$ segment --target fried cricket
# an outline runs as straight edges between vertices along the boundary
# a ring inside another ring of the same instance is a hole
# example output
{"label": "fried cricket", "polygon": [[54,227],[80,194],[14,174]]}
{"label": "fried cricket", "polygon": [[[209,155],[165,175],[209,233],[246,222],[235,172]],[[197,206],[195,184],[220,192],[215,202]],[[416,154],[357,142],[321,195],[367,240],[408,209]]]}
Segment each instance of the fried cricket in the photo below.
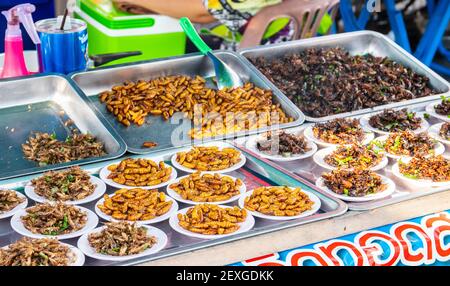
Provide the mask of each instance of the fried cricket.
{"label": "fried cricket", "polygon": [[68,246],[62,244],[55,239],[44,238],[42,239],[36,239],[24,237],[19,240],[9,245],[5,248],[0,248],[0,266],[67,266],[76,261],[76,258]]}
{"label": "fried cricket", "polygon": [[29,160],[38,162],[41,166],[69,162],[87,158],[100,157],[106,155],[104,144],[98,141],[97,138],[90,134],[82,134],[75,132],[67,137],[65,141],[61,141],[56,138],[56,134],[50,134],[37,132],[28,138],[27,142],[21,145],[25,158]]}
{"label": "fried cricket", "polygon": [[16,207],[20,204],[25,201],[25,198],[21,197],[19,197],[15,191],[11,190],[0,190],[0,214],[5,213],[10,211]]}
{"label": "fried cricket", "polygon": [[90,180],[89,174],[78,167],[74,167],[63,171],[53,171],[47,172],[42,176],[32,180],[31,183],[34,188],[34,192],[38,195],[53,201],[74,201],[84,199],[93,193],[96,187]]}
{"label": "fried cricket", "polygon": [[110,222],[105,224],[106,228],[96,233],[92,233],[88,235],[88,243],[94,248],[97,253],[114,256],[122,256],[138,254],[152,247],[157,241],[155,237],[148,235],[147,228],[125,222]]}
{"label": "fried cricket", "polygon": [[32,232],[32,233],[46,235],[61,235],[75,232],[83,228],[87,222],[87,214],[75,206],[65,204],[61,202],[51,204],[51,203],[38,204],[32,207],[26,209],[27,214],[21,217],[21,220],[25,228]]}

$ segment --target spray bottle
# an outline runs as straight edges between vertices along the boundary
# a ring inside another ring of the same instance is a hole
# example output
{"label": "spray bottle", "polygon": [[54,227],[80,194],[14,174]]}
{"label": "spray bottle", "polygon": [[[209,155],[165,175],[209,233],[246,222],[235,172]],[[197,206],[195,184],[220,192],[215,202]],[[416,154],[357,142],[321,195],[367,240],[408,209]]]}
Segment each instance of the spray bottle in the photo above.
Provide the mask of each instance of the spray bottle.
{"label": "spray bottle", "polygon": [[26,3],[28,4],[21,4],[14,7],[7,11],[3,11],[2,14],[7,18],[7,29],[5,35],[5,57],[3,70],[0,70],[0,78],[23,76],[32,74],[26,67],[23,51],[23,43],[22,34],[20,28],[20,23],[22,23],[31,39],[37,47],[40,72],[42,69],[40,50],[40,40],[33,21],[32,14],[36,9],[34,5]]}

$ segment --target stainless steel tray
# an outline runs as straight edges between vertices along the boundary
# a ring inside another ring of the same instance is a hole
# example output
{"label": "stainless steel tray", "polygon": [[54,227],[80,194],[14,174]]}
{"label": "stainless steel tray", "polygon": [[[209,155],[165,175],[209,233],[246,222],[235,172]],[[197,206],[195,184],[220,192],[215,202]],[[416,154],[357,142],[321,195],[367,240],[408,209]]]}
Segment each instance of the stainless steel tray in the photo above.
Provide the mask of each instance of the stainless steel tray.
{"label": "stainless steel tray", "polygon": [[[21,79],[5,80],[0,81],[0,145],[2,149],[0,160],[2,164],[0,172],[0,179],[40,172],[47,170],[67,167],[75,164],[79,165],[120,157],[126,150],[125,144],[99,113],[90,109],[86,103],[79,97],[74,87],[64,77],[57,75],[45,75],[43,76],[34,76]],[[68,119],[73,122],[73,127],[77,127],[83,133],[88,132],[94,135],[105,144],[108,155],[97,158],[92,158],[61,164],[50,165],[43,167],[39,167],[38,163],[26,160],[23,156],[21,145],[27,140],[31,133],[37,131],[42,132],[55,133],[60,140],[64,140],[69,131],[65,123]]]}
{"label": "stainless steel tray", "polygon": [[[391,179],[396,183],[396,191],[390,196],[386,198],[378,200],[366,202],[346,202],[350,210],[361,211],[374,209],[385,206],[420,197],[440,192],[450,191],[450,185],[445,187],[440,187],[413,189],[407,185],[394,175],[392,173],[391,169],[395,161],[389,158],[389,165],[382,170],[376,172]],[[290,174],[297,175],[305,179],[313,185],[323,172],[329,172],[329,171],[317,165],[311,157],[310,158],[288,162],[281,162],[271,163],[277,165]],[[258,158],[261,157],[245,148],[245,144],[248,138],[240,138],[235,140],[235,144],[247,152]],[[423,111],[425,106],[434,101],[427,102],[409,106],[407,107],[415,111]],[[312,124],[308,123],[300,127],[287,129],[301,133],[307,127]],[[432,125],[441,122],[437,119],[430,117],[427,121]],[[446,152],[444,155],[450,155],[450,147],[446,145]],[[266,162],[268,159],[259,159]],[[356,119],[361,116],[355,116]]]}
{"label": "stainless steel tray", "polygon": [[[152,225],[161,229],[169,236],[169,244],[159,253],[138,259],[120,263],[115,263],[87,258],[85,265],[133,265],[203,248],[279,230],[313,222],[340,215],[345,213],[347,209],[346,204],[325,194],[314,186],[297,176],[288,174],[277,166],[270,162],[264,162],[246,153],[247,161],[245,166],[229,175],[243,179],[246,185],[248,190],[260,185],[280,185],[299,186],[306,190],[315,193],[321,200],[322,205],[320,211],[312,216],[285,222],[279,221],[272,221],[256,218],[256,223],[254,228],[250,231],[221,239],[211,240],[207,240],[192,238],[182,235],[172,230],[167,221]],[[21,237],[10,228],[10,219],[4,219],[0,221],[0,247],[8,245]],[[2,181],[0,181],[0,188],[7,188],[22,191],[24,185],[36,175]],[[163,159],[170,164],[170,158],[179,148],[173,150],[160,152],[150,155],[135,155],[130,157],[139,158],[144,158]],[[109,162],[96,163],[91,165],[83,166],[84,169],[94,174],[98,173],[100,169],[110,163],[120,161],[114,160]],[[63,242],[66,242],[76,246],[77,239],[72,239]],[[90,209],[94,208],[95,202],[84,206]],[[180,209],[188,206],[184,204],[179,203]],[[113,193],[114,189],[108,188],[107,193]],[[178,177],[185,175],[183,172],[179,171]],[[163,187],[160,191],[166,190]]]}
{"label": "stainless steel tray", "polygon": [[[198,53],[189,55],[147,62],[95,70],[86,72],[76,73],[70,76],[74,82],[91,101],[93,106],[103,114],[126,142],[129,152],[139,154],[150,153],[192,143],[190,138],[183,138],[181,143],[174,146],[171,139],[172,133],[181,124],[163,120],[161,116],[149,116],[143,126],[133,125],[126,127],[119,123],[112,114],[107,111],[105,105],[100,102],[97,95],[101,92],[109,89],[113,86],[122,83],[127,80],[149,79],[161,76],[176,75],[185,75],[192,76],[199,75],[207,79],[214,77],[214,69],[210,60]],[[249,81],[262,88],[271,88],[270,82],[259,74],[256,74],[238,54],[231,52],[220,51],[214,53],[228,64],[241,76],[244,81]],[[303,123],[305,118],[302,112],[286,97],[278,89],[274,89],[274,100],[282,105],[282,109],[290,116],[296,121],[281,126],[286,127],[298,126]],[[269,128],[262,128],[257,130],[242,132],[227,136],[225,138],[236,137],[265,131]],[[158,143],[157,147],[149,149],[141,147],[144,141],[152,141]]]}
{"label": "stainless steel tray", "polygon": [[[261,46],[253,48],[244,49],[239,53],[245,57],[249,66],[256,72],[263,76],[261,72],[248,60],[259,57],[264,57],[270,59],[283,57],[288,54],[297,53],[309,48],[325,48],[340,47],[346,50],[353,55],[371,54],[375,56],[383,57],[387,57],[410,68],[414,71],[429,78],[431,86],[442,93],[426,97],[383,105],[371,108],[363,109],[356,111],[348,112],[322,117],[317,117],[305,116],[307,121],[316,122],[320,122],[342,117],[354,116],[387,108],[403,106],[427,101],[440,98],[441,95],[450,95],[450,84],[444,79],[411,55],[387,37],[377,32],[369,31],[359,31],[357,32],[345,33],[282,43],[273,45]],[[275,85],[271,83],[271,88],[276,89]]]}

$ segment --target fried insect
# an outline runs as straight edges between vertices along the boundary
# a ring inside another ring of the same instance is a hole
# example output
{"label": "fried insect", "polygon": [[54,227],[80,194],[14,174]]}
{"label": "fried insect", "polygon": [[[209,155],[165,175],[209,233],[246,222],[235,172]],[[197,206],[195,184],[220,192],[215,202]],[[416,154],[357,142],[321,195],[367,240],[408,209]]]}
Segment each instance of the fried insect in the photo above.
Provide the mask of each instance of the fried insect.
{"label": "fried insect", "polygon": [[96,206],[102,211],[102,212],[117,220],[140,221],[149,220],[162,215],[168,212],[172,206],[173,202],[167,199],[165,193],[154,190],[146,190],[138,188],[133,189],[122,189],[115,192],[111,197],[105,193],[104,198],[104,202]]}
{"label": "fried insect", "polygon": [[308,116],[317,117],[322,117],[335,114],[369,108],[394,102],[398,102],[444,92],[433,88],[428,77],[419,74],[407,67],[386,57],[377,57],[371,54],[353,55],[339,46],[329,48],[309,48],[297,53],[289,53],[279,58],[260,57],[251,59],[254,65],[271,81],[294,103]]}
{"label": "fried insect", "polygon": [[61,202],[52,204],[50,203],[38,204],[32,207],[26,209],[27,214],[21,218],[24,227],[33,233],[47,235],[59,235],[72,233],[81,229],[87,224],[87,214],[77,207],[71,205],[67,205]]}
{"label": "fried insect", "polygon": [[272,155],[281,155],[284,157],[289,157],[293,155],[304,154],[312,149],[308,146],[308,142],[304,136],[291,134],[287,133],[282,130],[279,131],[268,132],[266,138],[257,141],[257,146],[258,150],[267,154]]}
{"label": "fried insect", "polygon": [[21,197],[19,197],[15,191],[11,190],[0,190],[0,214],[5,213],[12,210],[20,204],[25,201],[25,198]]}
{"label": "fried insect", "polygon": [[19,240],[11,244],[5,248],[0,248],[0,266],[67,266],[76,261],[75,255],[67,245],[63,245],[55,239],[44,238],[42,239],[36,239],[24,237]]}
{"label": "fried insect", "polygon": [[450,160],[440,155],[441,156],[425,157],[415,157],[411,159],[408,163],[405,163],[400,160],[399,163],[399,169],[401,174],[408,178],[415,179],[428,179],[434,182],[445,182],[450,181]]}
{"label": "fried insect", "polygon": [[240,157],[241,153],[237,150],[233,148],[225,148],[221,149],[218,147],[214,146],[212,147],[193,147],[190,151],[186,152],[181,152],[177,153],[176,159],[179,164],[187,168],[196,170],[201,171],[217,171],[221,170],[226,169],[235,165],[241,161]]}
{"label": "fried insect", "polygon": [[268,187],[262,187],[256,188],[250,196],[245,199],[244,206],[248,210],[272,216],[296,216],[306,211],[311,210],[314,203],[306,194],[302,192],[300,188],[292,188],[284,186],[270,186]]}
{"label": "fried insect", "polygon": [[324,183],[329,189],[338,194],[353,197],[360,197],[380,192],[386,190],[387,186],[386,184],[383,184],[382,178],[377,174],[369,170],[358,169],[350,170],[344,170],[338,169],[330,172],[322,174],[322,178],[324,179]]}
{"label": "fried insect", "polygon": [[450,97],[444,98],[446,97],[442,97],[442,102],[435,106],[435,110],[437,114],[443,115],[446,116],[450,116]]}
{"label": "fried insect", "polygon": [[53,171],[47,172],[42,176],[32,180],[31,183],[34,188],[35,193],[47,199],[57,201],[72,201],[84,199],[93,193],[96,187],[90,180],[89,174],[78,167],[74,167],[63,171]]}
{"label": "fried insect", "polygon": [[401,156],[401,155],[410,156],[424,156],[428,155],[433,154],[436,142],[425,132],[418,134],[416,134],[410,131],[402,131],[404,132],[393,133],[389,135],[387,139],[384,143],[380,142],[374,142],[374,144],[379,145],[388,153]]}
{"label": "fried insect", "polygon": [[117,183],[123,185],[137,187],[150,186],[154,186],[168,181],[172,173],[172,167],[168,166],[167,167],[163,161],[157,163],[149,159],[133,159],[130,158],[123,160],[118,164],[109,165],[108,170],[111,172],[108,178]]}
{"label": "fried insect", "polygon": [[337,118],[328,122],[322,123],[318,123],[313,126],[313,133],[315,137],[320,139],[327,143],[336,144],[348,144],[361,142],[364,140],[365,134],[361,127],[358,119]]}
{"label": "fried insect", "polygon": [[407,111],[409,110],[405,108],[400,110],[386,109],[380,113],[370,117],[369,122],[370,126],[386,132],[398,132],[408,130],[416,130],[421,127],[422,119],[417,116],[415,112]]}
{"label": "fried insect", "polygon": [[375,166],[380,163],[383,158],[383,154],[377,151],[373,150],[373,146],[365,146],[355,144],[340,146],[334,151],[325,157],[324,160],[326,163],[334,167],[343,168],[360,168],[367,169]]}
{"label": "fried insect", "polygon": [[153,148],[159,145],[155,142],[151,141],[145,141],[142,145],[143,148]]}
{"label": "fried insect", "polygon": [[208,204],[201,204],[190,208],[185,214],[178,213],[179,225],[183,228],[192,232],[207,235],[220,235],[232,233],[238,230],[240,227],[239,223],[244,222],[247,216],[247,213],[245,209],[241,209],[236,206],[231,208],[227,208],[216,205]]}
{"label": "fried insect", "polygon": [[[102,92],[99,96],[101,102],[105,103],[108,111],[114,114],[119,122],[126,126],[133,124],[140,126],[144,124],[147,116],[162,116],[166,121],[177,112],[182,112],[188,118],[194,121],[196,128],[191,130],[190,134],[192,138],[202,138],[261,127],[274,124],[292,122],[293,118],[288,117],[282,110],[279,104],[274,102],[272,91],[259,88],[250,83],[238,88],[217,90],[205,87],[205,79],[198,76],[194,78],[183,76],[169,76],[152,79],[148,81],[142,80],[135,82],[127,82],[122,85],[115,86],[109,91]],[[237,117],[232,119],[227,117],[232,113]]]}
{"label": "fried insect", "polygon": [[98,157],[106,155],[104,144],[100,142],[91,134],[80,134],[76,132],[67,137],[65,141],[60,141],[56,138],[56,134],[42,133],[38,132],[29,137],[25,144],[22,144],[22,148],[25,158],[29,160],[38,162],[42,166],[79,160],[87,158]]}
{"label": "fried insect", "polygon": [[157,241],[155,237],[148,235],[147,228],[126,222],[110,222],[105,224],[106,228],[96,233],[92,233],[88,235],[88,243],[94,248],[97,253],[114,256],[122,256],[138,254],[152,247]]}
{"label": "fried insect", "polygon": [[450,122],[444,122],[439,131],[439,135],[444,139],[446,140],[450,140]]}
{"label": "fried insect", "polygon": [[183,199],[198,202],[216,202],[225,201],[235,196],[240,194],[239,188],[244,184],[240,179],[233,180],[231,177],[217,174],[201,174],[200,172],[196,172],[182,179],[178,182],[170,185],[170,188],[179,194]]}

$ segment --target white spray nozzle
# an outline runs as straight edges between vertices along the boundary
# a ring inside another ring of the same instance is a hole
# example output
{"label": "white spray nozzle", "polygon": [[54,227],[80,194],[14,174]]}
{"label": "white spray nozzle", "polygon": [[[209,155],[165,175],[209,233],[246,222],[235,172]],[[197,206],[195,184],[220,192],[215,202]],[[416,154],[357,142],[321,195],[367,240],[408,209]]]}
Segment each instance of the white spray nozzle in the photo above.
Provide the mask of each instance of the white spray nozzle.
{"label": "white spray nozzle", "polygon": [[33,4],[25,3],[27,4],[22,4],[15,6],[7,11],[3,11],[2,14],[6,17],[8,24],[6,35],[13,36],[17,35],[19,36],[21,35],[20,28],[20,23],[23,24],[28,34],[34,43],[35,44],[40,44],[40,39],[37,33],[32,16],[32,14],[36,9]]}

